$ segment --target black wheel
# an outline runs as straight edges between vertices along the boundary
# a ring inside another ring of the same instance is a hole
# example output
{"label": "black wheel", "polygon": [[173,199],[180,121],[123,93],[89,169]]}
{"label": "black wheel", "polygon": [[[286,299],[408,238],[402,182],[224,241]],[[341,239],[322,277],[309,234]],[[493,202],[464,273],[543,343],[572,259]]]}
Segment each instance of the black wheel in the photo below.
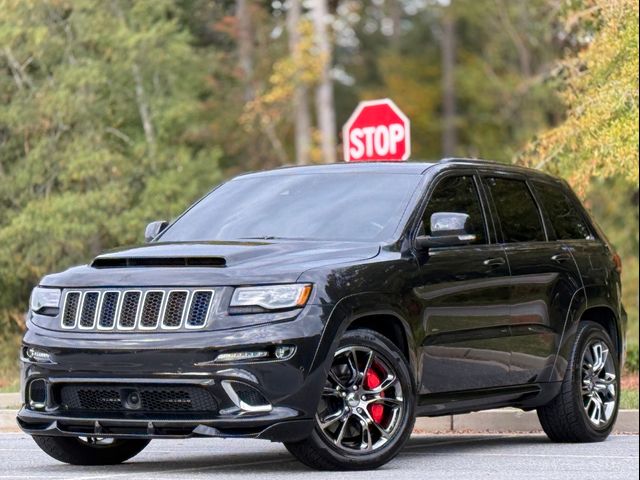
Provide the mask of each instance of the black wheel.
{"label": "black wheel", "polygon": [[598,323],[588,321],[579,324],[575,344],[562,385],[560,394],[548,404],[537,410],[542,427],[550,439],[557,442],[595,442],[605,440],[610,433],[617,417],[619,401],[619,366],[616,351],[608,334]]}
{"label": "black wheel", "polygon": [[288,450],[305,465],[322,470],[359,470],[376,468],[386,463],[396,456],[410,435],[414,424],[415,396],[412,378],[407,361],[400,350],[381,334],[368,330],[355,330],[347,332],[340,342],[332,363],[315,418],[315,427],[308,439],[298,442],[284,443]]}
{"label": "black wheel", "polygon": [[38,446],[51,457],[62,462],[74,465],[110,465],[122,463],[140,453],[148,444],[151,440],[133,439],[122,439],[87,437],[74,438],[76,437],[42,436],[37,435],[32,437]]}

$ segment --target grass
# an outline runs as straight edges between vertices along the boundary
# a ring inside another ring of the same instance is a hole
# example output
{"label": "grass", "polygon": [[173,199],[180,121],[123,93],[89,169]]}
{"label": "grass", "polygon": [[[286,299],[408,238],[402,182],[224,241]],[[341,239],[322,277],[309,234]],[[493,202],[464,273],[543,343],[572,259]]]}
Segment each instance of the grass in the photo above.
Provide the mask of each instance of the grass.
{"label": "grass", "polygon": [[13,379],[15,380],[8,381],[0,387],[0,393],[11,393],[18,392],[20,389],[19,379]]}
{"label": "grass", "polygon": [[638,345],[639,341],[639,326],[638,322],[637,315],[629,314],[629,320],[626,334],[628,343]]}
{"label": "grass", "polygon": [[19,391],[19,360],[20,336],[9,338],[0,338],[0,393]]}
{"label": "grass", "polygon": [[626,390],[622,390],[621,394],[620,405],[621,409],[639,409],[639,389],[628,389]]}

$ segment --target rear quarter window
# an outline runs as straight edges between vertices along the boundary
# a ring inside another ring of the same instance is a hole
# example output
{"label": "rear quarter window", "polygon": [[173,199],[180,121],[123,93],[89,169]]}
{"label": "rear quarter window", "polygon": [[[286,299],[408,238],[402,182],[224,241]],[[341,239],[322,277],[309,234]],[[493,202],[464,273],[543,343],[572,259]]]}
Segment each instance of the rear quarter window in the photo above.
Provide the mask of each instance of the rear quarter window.
{"label": "rear quarter window", "polygon": [[539,199],[559,240],[582,239],[592,239],[593,237],[583,215],[573,199],[566,194],[561,187],[543,182],[534,181],[533,184]]}

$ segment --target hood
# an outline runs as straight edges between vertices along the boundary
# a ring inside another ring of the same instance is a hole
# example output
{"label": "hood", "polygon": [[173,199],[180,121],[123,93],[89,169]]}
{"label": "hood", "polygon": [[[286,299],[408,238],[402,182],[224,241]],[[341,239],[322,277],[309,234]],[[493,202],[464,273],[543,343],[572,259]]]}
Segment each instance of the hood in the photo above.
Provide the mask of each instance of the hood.
{"label": "hood", "polygon": [[98,256],[89,265],[74,267],[63,272],[46,276],[40,284],[48,286],[81,288],[86,287],[151,286],[208,286],[295,282],[303,272],[310,269],[344,263],[360,261],[375,257],[380,249],[379,245],[356,242],[296,241],[279,241],[154,243],[112,251]]}

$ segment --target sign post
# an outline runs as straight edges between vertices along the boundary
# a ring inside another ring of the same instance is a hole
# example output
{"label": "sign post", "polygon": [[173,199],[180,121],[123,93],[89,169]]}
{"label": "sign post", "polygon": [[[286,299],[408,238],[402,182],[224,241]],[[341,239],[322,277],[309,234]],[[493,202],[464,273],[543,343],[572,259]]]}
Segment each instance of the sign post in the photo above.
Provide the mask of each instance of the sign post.
{"label": "sign post", "polygon": [[383,161],[406,161],[410,156],[411,145],[410,140],[410,121],[391,99],[380,99],[378,100],[364,101],[359,104],[343,128],[344,162]]}

